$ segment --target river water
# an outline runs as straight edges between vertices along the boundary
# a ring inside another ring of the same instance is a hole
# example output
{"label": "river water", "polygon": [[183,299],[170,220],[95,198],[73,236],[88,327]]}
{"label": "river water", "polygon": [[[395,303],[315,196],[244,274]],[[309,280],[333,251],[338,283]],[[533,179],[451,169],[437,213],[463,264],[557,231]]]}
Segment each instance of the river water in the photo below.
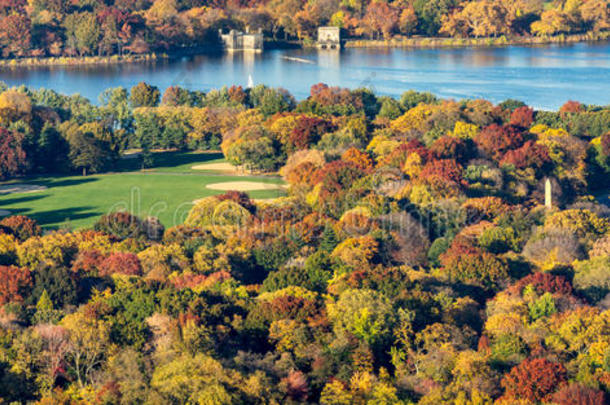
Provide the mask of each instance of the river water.
{"label": "river water", "polygon": [[610,42],[530,47],[439,49],[346,49],[339,51],[307,49],[271,50],[258,54],[207,54],[154,62],[105,66],[16,68],[0,68],[0,80],[10,85],[25,85],[35,88],[50,88],[66,94],[79,93],[95,102],[104,89],[117,86],[130,87],[143,80],[164,89],[171,85],[180,85],[190,89],[205,90],[238,84],[246,86],[251,76],[254,83],[286,88],[299,99],[307,97],[311,85],[322,82],[332,85],[353,88],[365,86],[382,95],[398,96],[406,90],[429,91],[446,98],[485,98],[497,103],[508,98],[521,100],[539,109],[556,109],[568,100],[576,100],[589,104],[610,105]]}

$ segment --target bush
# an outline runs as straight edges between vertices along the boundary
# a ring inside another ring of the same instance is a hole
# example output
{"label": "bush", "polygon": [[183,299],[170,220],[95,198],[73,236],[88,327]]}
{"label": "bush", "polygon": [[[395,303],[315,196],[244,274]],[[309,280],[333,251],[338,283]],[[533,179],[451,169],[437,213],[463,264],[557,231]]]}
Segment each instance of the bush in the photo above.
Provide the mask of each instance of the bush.
{"label": "bush", "polygon": [[17,237],[20,241],[24,241],[29,238],[35,236],[40,236],[42,232],[41,228],[36,221],[26,216],[17,215],[15,216],[10,216],[5,218],[0,221],[0,226],[2,226],[9,229],[13,235]]}
{"label": "bush", "polygon": [[139,238],[145,236],[145,231],[142,222],[138,217],[126,212],[116,212],[102,216],[94,226],[95,230],[115,237],[120,240],[123,240],[129,238]]}

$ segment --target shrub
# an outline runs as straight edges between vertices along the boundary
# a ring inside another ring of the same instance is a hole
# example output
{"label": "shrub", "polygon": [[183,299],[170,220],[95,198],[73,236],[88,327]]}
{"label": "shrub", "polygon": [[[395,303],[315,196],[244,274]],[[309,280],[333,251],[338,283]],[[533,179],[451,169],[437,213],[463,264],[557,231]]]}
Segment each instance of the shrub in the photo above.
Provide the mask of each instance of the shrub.
{"label": "shrub", "polygon": [[34,236],[40,236],[42,232],[41,228],[36,221],[26,216],[17,215],[15,216],[10,216],[5,218],[0,221],[0,225],[9,229],[13,235],[17,237],[21,241],[25,241],[25,240]]}
{"label": "shrub", "polygon": [[111,235],[121,240],[129,238],[138,238],[144,236],[145,234],[141,220],[136,216],[126,212],[115,212],[102,216],[94,226],[95,230]]}

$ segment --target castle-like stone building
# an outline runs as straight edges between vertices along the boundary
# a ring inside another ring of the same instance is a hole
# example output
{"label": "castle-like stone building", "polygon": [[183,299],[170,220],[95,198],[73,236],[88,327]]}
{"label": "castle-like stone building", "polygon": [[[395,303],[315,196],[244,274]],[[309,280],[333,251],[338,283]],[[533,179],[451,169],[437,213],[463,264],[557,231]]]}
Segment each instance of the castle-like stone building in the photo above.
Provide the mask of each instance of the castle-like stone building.
{"label": "castle-like stone building", "polygon": [[325,27],[319,27],[318,32],[317,47],[321,49],[338,49],[341,47],[340,28],[338,27],[327,26]]}
{"label": "castle-like stone building", "polygon": [[245,51],[262,52],[264,40],[262,29],[255,33],[237,31],[232,29],[228,34],[223,34],[221,29],[219,31],[219,35],[223,43],[226,50],[231,52],[236,51]]}

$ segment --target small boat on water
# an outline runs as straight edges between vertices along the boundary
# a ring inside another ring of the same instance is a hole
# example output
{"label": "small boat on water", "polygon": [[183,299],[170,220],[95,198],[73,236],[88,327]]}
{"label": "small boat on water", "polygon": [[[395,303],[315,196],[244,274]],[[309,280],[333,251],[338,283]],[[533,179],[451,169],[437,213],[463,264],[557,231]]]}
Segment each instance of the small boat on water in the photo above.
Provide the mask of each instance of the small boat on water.
{"label": "small boat on water", "polygon": [[311,64],[315,64],[315,62],[310,60],[296,57],[286,56],[282,56],[283,59],[296,62],[303,63]]}
{"label": "small boat on water", "polygon": [[254,87],[254,83],[251,73],[248,77],[248,81],[247,88],[252,88]]}

